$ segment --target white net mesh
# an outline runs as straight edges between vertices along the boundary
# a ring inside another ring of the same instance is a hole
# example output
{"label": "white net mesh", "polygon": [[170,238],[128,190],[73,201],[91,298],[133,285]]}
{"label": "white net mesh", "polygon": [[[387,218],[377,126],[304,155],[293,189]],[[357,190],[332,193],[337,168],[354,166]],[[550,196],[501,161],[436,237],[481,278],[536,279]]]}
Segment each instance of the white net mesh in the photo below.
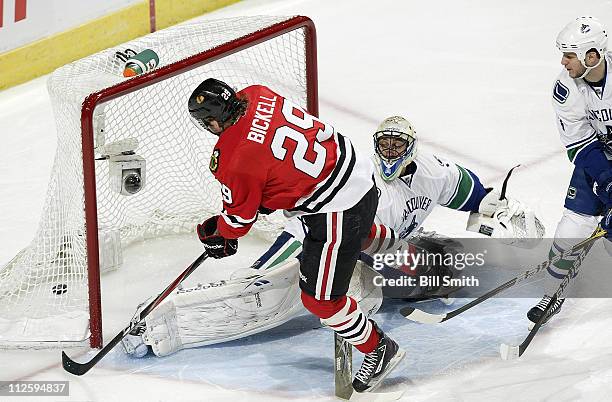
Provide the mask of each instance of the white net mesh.
{"label": "white net mesh", "polygon": [[[139,145],[135,152],[146,160],[146,184],[143,190],[132,196],[121,195],[111,189],[108,160],[96,160],[95,165],[101,267],[112,266],[119,249],[135,241],[164,235],[193,231],[195,224],[221,209],[220,188],[208,170],[209,159],[216,137],[197,130],[190,121],[186,106],[189,94],[205,78],[216,77],[239,89],[251,84],[267,85],[306,108],[305,31],[298,29],[105,103],[96,107],[94,117],[95,147],[130,138],[137,139]],[[288,19],[284,17],[243,17],[186,24],[155,33],[85,58],[56,70],[49,79],[48,86],[57,122],[58,147],[41,222],[34,241],[0,270],[0,346],[17,346],[29,342],[83,341],[88,335],[87,253],[85,227],[82,147],[81,140],[81,106],[87,95],[126,80],[122,75],[124,64],[115,58],[115,52],[130,48],[137,52],[152,48],[159,56],[161,67]],[[277,231],[282,218],[273,218],[257,223],[256,231],[272,238]],[[67,292],[57,289],[56,285],[66,285]]]}

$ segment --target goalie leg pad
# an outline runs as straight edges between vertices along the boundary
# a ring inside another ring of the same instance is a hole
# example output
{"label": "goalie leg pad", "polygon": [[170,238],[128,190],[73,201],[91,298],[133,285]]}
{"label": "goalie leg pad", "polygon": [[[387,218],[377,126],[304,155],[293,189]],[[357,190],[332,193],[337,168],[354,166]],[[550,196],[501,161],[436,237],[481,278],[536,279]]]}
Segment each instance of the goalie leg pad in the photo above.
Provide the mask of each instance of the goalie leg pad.
{"label": "goalie leg pad", "polygon": [[170,299],[156,307],[146,318],[146,331],[142,336],[145,344],[150,345],[156,356],[165,356],[185,348],[191,348],[234,340],[278,326],[304,311],[298,300],[299,296],[298,279],[298,260],[292,260],[286,264],[265,271],[250,269],[240,269],[230,279],[177,290]]}
{"label": "goalie leg pad", "polygon": [[[142,336],[142,343],[137,338],[135,345],[150,345],[156,356],[166,356],[182,349],[214,344],[249,336],[277,326],[304,312],[304,308],[299,301],[300,295],[298,284],[299,261],[292,259],[283,265],[278,265],[264,271],[252,269],[240,269],[235,271],[229,279],[178,290],[167,300],[154,309],[145,319],[146,328]],[[350,283],[348,294],[359,302],[368,315],[375,314],[382,302],[382,290],[373,285],[373,278],[378,274],[359,262],[357,265]]]}

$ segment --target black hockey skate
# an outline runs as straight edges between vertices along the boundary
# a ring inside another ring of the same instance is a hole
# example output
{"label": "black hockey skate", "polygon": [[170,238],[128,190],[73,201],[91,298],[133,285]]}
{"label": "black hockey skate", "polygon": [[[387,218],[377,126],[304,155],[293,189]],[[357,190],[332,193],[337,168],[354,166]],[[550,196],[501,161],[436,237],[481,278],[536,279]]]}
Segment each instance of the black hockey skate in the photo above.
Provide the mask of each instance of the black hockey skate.
{"label": "black hockey skate", "polygon": [[365,355],[364,360],[352,383],[354,389],[358,392],[369,392],[375,390],[380,383],[405,356],[405,351],[399,347],[397,343],[382,332],[372,320],[373,327],[378,333],[380,337],[379,342],[374,351]]}
{"label": "black hockey skate", "polygon": [[[538,322],[551,299],[551,297],[544,295],[541,301],[535,306],[530,309],[527,314],[528,319],[531,321],[530,328]],[[560,298],[562,299],[557,299],[552,307],[549,311],[542,324],[543,325],[554,315],[560,311],[561,307],[565,300],[564,298]]]}

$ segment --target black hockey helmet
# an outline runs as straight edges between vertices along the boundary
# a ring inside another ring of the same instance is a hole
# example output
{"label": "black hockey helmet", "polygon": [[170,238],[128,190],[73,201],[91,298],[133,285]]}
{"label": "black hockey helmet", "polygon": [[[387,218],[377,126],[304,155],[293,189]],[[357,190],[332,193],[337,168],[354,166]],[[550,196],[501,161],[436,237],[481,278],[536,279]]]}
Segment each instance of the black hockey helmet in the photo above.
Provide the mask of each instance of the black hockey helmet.
{"label": "black hockey helmet", "polygon": [[188,109],[193,121],[199,126],[210,131],[208,124],[210,120],[215,120],[221,125],[228,121],[234,122],[240,116],[242,102],[238,99],[234,90],[227,84],[219,80],[212,78],[208,78],[201,83],[191,94],[188,101]]}

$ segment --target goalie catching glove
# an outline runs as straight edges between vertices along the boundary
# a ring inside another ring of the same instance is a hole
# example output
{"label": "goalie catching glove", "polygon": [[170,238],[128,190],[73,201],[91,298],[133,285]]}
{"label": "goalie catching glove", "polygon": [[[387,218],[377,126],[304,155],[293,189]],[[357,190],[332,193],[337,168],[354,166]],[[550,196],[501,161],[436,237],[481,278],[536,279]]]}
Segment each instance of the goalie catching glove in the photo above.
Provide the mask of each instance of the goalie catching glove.
{"label": "goalie catching glove", "polygon": [[218,259],[230,256],[236,253],[238,246],[238,239],[227,239],[220,235],[217,229],[217,223],[220,215],[216,215],[197,225],[197,231],[199,239],[203,244],[208,256]]}
{"label": "goalie catching glove", "polygon": [[513,246],[531,248],[535,246],[545,233],[545,228],[532,210],[525,204],[517,200],[510,198],[501,199],[500,192],[491,189],[481,201],[478,212],[472,212],[469,217],[466,229],[475,232],[483,234],[497,239],[501,242]]}

